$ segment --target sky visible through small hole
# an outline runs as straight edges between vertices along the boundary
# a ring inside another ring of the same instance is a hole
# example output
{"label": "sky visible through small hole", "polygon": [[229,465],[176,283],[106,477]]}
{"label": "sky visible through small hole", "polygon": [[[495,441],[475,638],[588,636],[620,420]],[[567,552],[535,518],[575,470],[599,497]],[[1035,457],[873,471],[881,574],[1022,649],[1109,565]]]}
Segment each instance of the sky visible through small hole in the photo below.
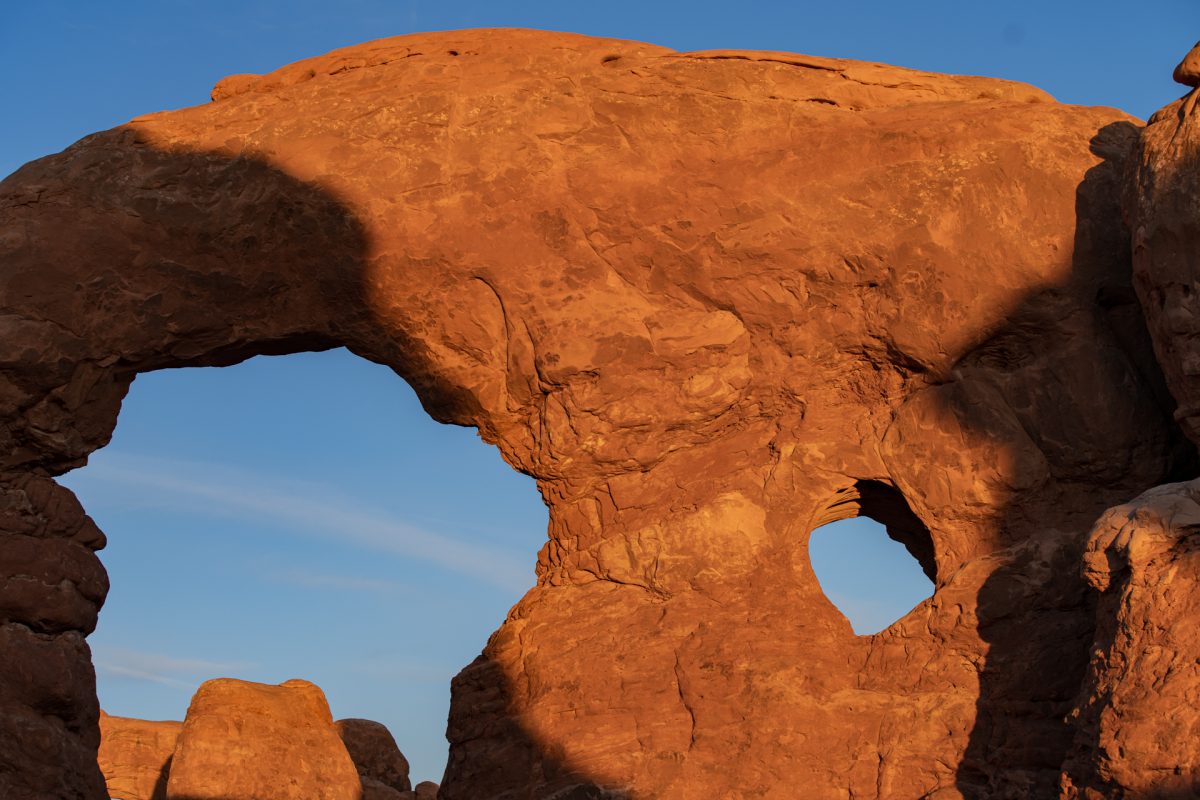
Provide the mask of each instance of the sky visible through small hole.
{"label": "sky visible through small hole", "polygon": [[816,529],[810,534],[809,547],[810,562],[825,595],[849,620],[856,634],[861,636],[876,633],[888,627],[933,593],[933,584],[923,572],[919,563],[901,544],[888,537],[885,526],[868,517],[861,516],[827,524]]}
{"label": "sky visible through small hole", "polygon": [[532,479],[513,470],[471,429],[436,424],[421,407],[410,387],[392,371],[341,350],[257,359],[232,367],[167,370],[138,376],[126,400],[111,444],[93,455],[88,466],[62,476],[110,539],[101,555],[113,583],[96,632],[91,638],[101,703],[108,713],[152,719],[182,719],[192,692],[205,678],[232,677],[271,683],[302,677],[324,688],[336,718],[365,717],[387,724],[412,764],[415,780],[440,780],[446,757],[445,728],[451,678],[477,655],[512,605],[535,582],[534,563],[546,535],[547,513]]}

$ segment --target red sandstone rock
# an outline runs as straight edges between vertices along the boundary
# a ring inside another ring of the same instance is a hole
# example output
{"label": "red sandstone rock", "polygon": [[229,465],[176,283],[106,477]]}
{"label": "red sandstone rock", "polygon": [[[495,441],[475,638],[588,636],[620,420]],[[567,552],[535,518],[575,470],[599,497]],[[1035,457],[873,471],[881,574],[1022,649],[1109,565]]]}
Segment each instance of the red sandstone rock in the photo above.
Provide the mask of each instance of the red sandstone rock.
{"label": "red sandstone rock", "polygon": [[[1200,168],[1200,120],[1189,98],[1183,98],[1154,114],[1142,134],[1128,206],[1133,242],[1135,284],[1154,340],[1155,348],[1178,407],[1174,415],[1193,439],[1200,442],[1200,286],[1197,282],[1200,247],[1200,187],[1196,186]],[[1177,71],[1200,57],[1199,47],[1186,58]]]}
{"label": "red sandstone rock", "polygon": [[1189,482],[1160,486],[1103,515],[1091,533],[1084,556],[1085,578],[1102,595],[1097,611],[1097,628],[1087,677],[1076,714],[1078,756],[1072,764],[1070,784],[1085,798],[1132,797],[1190,798],[1200,786],[1200,644],[1195,634],[1195,620],[1200,618],[1200,550],[1195,539],[1200,526],[1200,479]]}
{"label": "red sandstone rock", "polygon": [[100,725],[101,737],[98,760],[110,796],[124,800],[166,800],[167,781],[171,762],[182,723],[175,721],[151,721],[107,715],[101,712]]}
{"label": "red sandstone rock", "polygon": [[[439,785],[430,781],[425,781],[418,784],[413,790],[401,793],[400,800],[438,800]],[[585,800],[581,796],[580,800]]]}
{"label": "red sandstone rock", "polygon": [[386,726],[374,721],[362,719],[345,719],[336,722],[336,729],[359,773],[364,779],[378,782],[397,791],[406,791],[412,788],[409,778],[409,765]]}
{"label": "red sandstone rock", "polygon": [[[1089,662],[1097,633],[1095,588],[1080,576],[1081,548],[1097,515],[1189,465],[1130,285],[1129,242],[1119,216],[1120,177],[1137,136],[1136,122],[1114,110],[1063,106],[1023,85],[780,53],[678,53],[651,45],[527,31],[467,31],[386,39],[218,85],[211,105],[143,117],[26,166],[0,185],[1,473],[12,487],[77,465],[108,440],[128,381],[138,372],[340,345],[397,369],[438,420],[476,426],[513,466],[535,476],[550,508],[549,540],[537,559],[537,583],[453,686],[444,800],[526,797],[783,798],[1050,797],[1102,753],[1080,748],[1085,688],[1110,685]],[[817,524],[859,513],[883,518],[936,578],[936,594],[886,631],[860,638],[823,595],[808,563],[807,536]],[[77,785],[79,796],[100,796],[68,771],[95,745],[86,648],[55,650],[63,667],[42,682],[0,661],[0,753],[28,724],[52,731],[0,777],[0,789]],[[36,664],[45,646],[88,629],[85,616],[16,604],[9,663]],[[202,785],[226,759],[212,748],[188,778]],[[38,617],[71,622],[65,633],[31,634]],[[65,718],[44,711],[57,692],[72,698]],[[62,529],[54,508],[33,503],[31,515]]]}
{"label": "red sandstone rock", "polygon": [[203,683],[193,697],[172,760],[167,791],[170,800],[360,800],[360,778],[335,728],[324,695],[318,687],[306,681],[290,680],[276,686],[222,678]]}
{"label": "red sandstone rock", "polygon": [[361,800],[410,800],[415,794],[411,791],[400,791],[375,779],[361,775]]}
{"label": "red sandstone rock", "polygon": [[95,759],[100,740],[99,711],[89,650],[83,636],[93,630],[101,603],[108,589],[107,575],[93,552],[104,546],[104,538],[70,491],[44,476],[19,472],[0,475],[0,796],[8,800],[42,800],[46,798],[105,798],[104,781]]}
{"label": "red sandstone rock", "polygon": [[1174,81],[1192,87],[1200,86],[1200,43],[1199,41],[1176,67],[1173,74]]}

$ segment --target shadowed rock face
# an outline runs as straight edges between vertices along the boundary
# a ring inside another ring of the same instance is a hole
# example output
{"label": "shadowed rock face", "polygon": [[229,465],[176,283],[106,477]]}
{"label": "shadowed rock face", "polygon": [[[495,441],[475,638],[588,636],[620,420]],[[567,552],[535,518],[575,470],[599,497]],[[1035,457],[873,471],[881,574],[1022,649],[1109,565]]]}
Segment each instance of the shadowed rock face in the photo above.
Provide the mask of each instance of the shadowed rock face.
{"label": "shadowed rock face", "polygon": [[[1200,118],[1195,110],[1196,90],[1153,115],[1140,138],[1128,205],[1132,238],[1135,283],[1160,362],[1178,406],[1176,416],[1192,440],[1200,441],[1200,287],[1197,283],[1197,266],[1200,262]],[[1200,44],[1181,65],[1200,62]]]}
{"label": "shadowed rock face", "polygon": [[409,765],[386,726],[374,721],[362,719],[343,719],[336,723],[337,732],[364,782],[373,781],[396,791],[407,791],[412,788],[409,778]]}
{"label": "shadowed rock face", "polygon": [[[1095,758],[1066,714],[1078,706],[1101,608],[1079,569],[1089,530],[1100,512],[1190,467],[1130,284],[1129,242],[1119,216],[1120,176],[1138,135],[1133,121],[1114,110],[1066,107],[1028,86],[788,54],[721,51],[683,54],[643,44],[525,31],[472,31],[386,39],[218,85],[208,106],[146,116],[23,168],[0,185],[0,466],[7,490],[0,564],[14,551],[47,562],[18,600],[0,602],[0,760],[0,787],[12,797],[103,797],[94,759],[97,710],[86,644],[104,588],[96,533],[68,492],[49,481],[108,441],[127,385],[138,372],[342,345],[397,370],[437,420],[476,426],[513,467],[533,475],[550,510],[549,540],[537,558],[537,582],[454,685],[443,800],[541,798],[1047,797],[1057,795],[1065,765]],[[936,579],[935,595],[881,634],[859,638],[821,592],[808,560],[807,535],[818,524],[859,513],[878,515]]]}
{"label": "shadowed rock face", "polygon": [[[1200,564],[1196,534],[1200,526],[1200,484],[1195,481],[1159,487],[1103,515],[1090,536],[1085,558],[1085,577],[1101,594],[1092,658],[1076,711],[1079,733],[1070,772],[1086,797],[1132,796],[1169,799],[1200,796],[1200,717],[1196,700],[1200,695],[1200,649],[1194,631],[1200,588]],[[1133,275],[1157,354],[1178,409],[1174,414],[1193,441],[1200,441],[1200,122],[1196,89],[1153,115],[1140,137],[1127,199],[1127,213],[1133,234]],[[1197,44],[1176,68],[1175,79],[1194,88],[1200,78],[1200,48]]]}

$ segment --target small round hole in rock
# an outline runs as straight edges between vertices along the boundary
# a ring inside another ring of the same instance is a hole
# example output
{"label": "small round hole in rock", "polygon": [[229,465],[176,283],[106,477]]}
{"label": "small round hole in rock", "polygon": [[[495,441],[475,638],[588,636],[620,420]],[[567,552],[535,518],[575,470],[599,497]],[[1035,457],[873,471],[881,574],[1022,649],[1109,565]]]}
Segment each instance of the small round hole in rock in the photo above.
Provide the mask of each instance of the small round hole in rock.
{"label": "small round hole in rock", "polygon": [[930,533],[897,490],[878,481],[863,480],[841,493],[824,518],[833,520],[814,529],[809,540],[810,562],[825,595],[849,621],[855,633],[860,636],[873,634],[885,629],[904,616],[933,593],[936,570]]}

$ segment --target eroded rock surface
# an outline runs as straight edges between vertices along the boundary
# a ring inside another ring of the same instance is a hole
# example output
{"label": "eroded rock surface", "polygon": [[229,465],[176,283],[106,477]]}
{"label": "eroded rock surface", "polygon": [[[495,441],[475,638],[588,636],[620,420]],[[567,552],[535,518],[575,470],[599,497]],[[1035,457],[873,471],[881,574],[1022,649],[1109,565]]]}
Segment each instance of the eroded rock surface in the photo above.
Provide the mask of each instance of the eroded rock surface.
{"label": "eroded rock surface", "polygon": [[[106,540],[71,492],[45,476],[19,470],[0,475],[0,791],[0,796],[14,800],[41,800],[45,798],[106,798],[103,779],[96,763],[96,751],[100,743],[99,708],[95,692],[95,675],[84,635],[92,631],[108,587],[107,575],[94,554]],[[0,348],[10,341],[0,334]]]}
{"label": "eroded rock surface", "polygon": [[1098,800],[1111,797],[1181,798],[1200,796],[1200,648],[1194,624],[1200,616],[1200,480],[1158,487],[1103,515],[1090,535],[1084,557],[1086,579],[1102,595],[1097,610],[1096,637],[1079,708],[1073,713],[1078,728],[1077,759],[1069,772],[1082,797]]}
{"label": "eroded rock surface", "polygon": [[[1197,90],[1192,90],[1187,96],[1155,113],[1142,133],[1127,205],[1133,239],[1135,283],[1162,367],[1178,405],[1176,416],[1193,440],[1200,441],[1200,285],[1197,281],[1200,262],[1200,116],[1195,110]],[[1176,71],[1176,77],[1200,67],[1200,45],[1188,55]]]}
{"label": "eroded rock surface", "polygon": [[171,761],[182,724],[177,721],[152,721],[107,715],[102,712],[100,719],[101,738],[98,756],[99,767],[104,776],[109,796],[123,800],[167,800],[166,790]]}
{"label": "eroded rock surface", "polygon": [[1176,67],[1173,74],[1174,81],[1192,87],[1200,86],[1200,43],[1199,41]]}
{"label": "eroded rock surface", "polygon": [[204,682],[193,697],[176,746],[167,786],[169,800],[361,800],[360,777],[336,730],[322,690],[307,681],[290,680],[276,686],[223,678]]}
{"label": "eroded rock surface", "polygon": [[[328,710],[320,690],[310,683],[292,680],[278,687],[220,678],[202,685],[189,712],[189,736],[180,737],[184,722],[158,722],[100,714],[101,741],[98,760],[110,797],[126,800],[194,800],[201,797],[247,799],[306,796],[316,785],[336,784],[336,794],[310,796],[348,796],[344,759],[349,755],[361,781],[361,797],[355,793],[356,800],[392,800],[436,795],[437,784],[423,784],[425,795],[414,794],[408,778],[408,764],[385,725],[365,719],[345,719],[332,725],[337,736],[328,736]],[[173,793],[168,795],[171,767],[177,759],[185,776],[176,779]]]}
{"label": "eroded rock surface", "polygon": [[[1119,215],[1120,178],[1138,135],[1135,121],[1112,109],[1064,107],[1030,86],[789,54],[728,51],[683,54],[650,45],[526,31],[468,31],[386,39],[218,85],[211,105],[142,117],[23,168],[0,185],[1,454],[4,482],[15,489],[80,464],[109,438],[123,394],[136,372],[340,345],[395,368],[438,420],[476,426],[513,466],[536,477],[551,514],[534,586],[454,685],[443,800],[568,797],[949,798],[1054,797],[1078,745],[1076,708],[1097,633],[1097,593],[1079,571],[1088,531],[1101,512],[1193,466],[1156,366],[1130,280],[1129,241]],[[0,744],[19,736],[25,721],[49,731],[18,770],[0,776],[21,798],[72,780],[91,798],[91,778],[64,775],[95,746],[91,674],[81,637],[100,598],[85,593],[82,611],[35,632],[41,604],[9,615],[3,652],[34,662],[50,647],[64,665],[49,683],[4,678]],[[901,506],[919,521],[902,534],[936,580],[935,596],[881,634],[859,638],[821,592],[808,560],[807,534],[824,521]],[[85,543],[79,572],[94,582],[104,573]],[[50,530],[67,530],[54,507],[32,504]],[[67,696],[61,717],[46,701]]]}
{"label": "eroded rock surface", "polygon": [[336,729],[359,773],[365,781],[377,782],[397,791],[409,791],[412,787],[409,778],[409,765],[386,726],[374,721],[362,719],[343,719],[336,722]]}

